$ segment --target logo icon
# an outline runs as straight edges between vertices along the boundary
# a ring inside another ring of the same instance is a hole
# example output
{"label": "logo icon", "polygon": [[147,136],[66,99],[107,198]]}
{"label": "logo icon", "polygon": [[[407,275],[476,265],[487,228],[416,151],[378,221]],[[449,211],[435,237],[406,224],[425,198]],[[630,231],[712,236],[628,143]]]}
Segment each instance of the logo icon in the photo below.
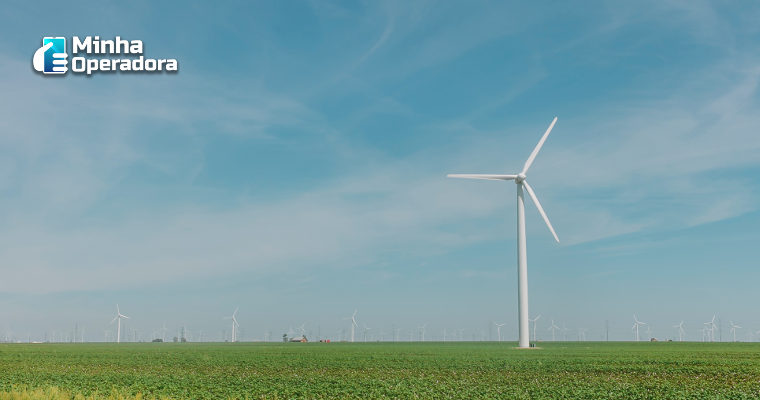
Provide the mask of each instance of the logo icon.
{"label": "logo icon", "polygon": [[65,37],[43,37],[42,46],[34,53],[33,60],[33,66],[36,71],[46,74],[65,74],[68,70],[67,64],[66,41]]}

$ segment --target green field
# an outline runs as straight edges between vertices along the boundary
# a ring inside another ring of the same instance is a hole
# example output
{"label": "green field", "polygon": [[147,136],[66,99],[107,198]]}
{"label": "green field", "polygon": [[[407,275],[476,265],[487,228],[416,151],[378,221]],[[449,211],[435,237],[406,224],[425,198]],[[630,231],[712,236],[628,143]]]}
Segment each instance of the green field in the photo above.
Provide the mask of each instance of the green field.
{"label": "green field", "polygon": [[67,392],[63,399],[78,394],[100,398],[118,398],[117,394],[128,397],[194,399],[252,398],[608,398],[620,399],[641,398],[661,399],[668,398],[760,398],[760,343],[630,343],[558,342],[541,344],[541,349],[515,350],[512,343],[483,343],[251,344],[247,343],[225,344],[10,344],[0,345],[0,399],[25,398],[18,393],[36,389],[44,390],[29,398],[55,398],[52,387]]}

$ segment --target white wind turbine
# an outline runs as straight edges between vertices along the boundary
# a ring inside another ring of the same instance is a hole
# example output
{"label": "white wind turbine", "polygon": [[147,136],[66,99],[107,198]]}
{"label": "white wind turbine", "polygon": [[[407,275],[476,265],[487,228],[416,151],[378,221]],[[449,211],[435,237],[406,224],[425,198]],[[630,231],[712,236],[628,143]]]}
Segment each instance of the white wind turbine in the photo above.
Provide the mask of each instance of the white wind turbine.
{"label": "white wind turbine", "polygon": [[714,340],[714,336],[715,328],[717,328],[717,326],[714,321],[715,321],[716,315],[714,314],[710,322],[705,322],[704,325],[706,326],[706,330],[708,334],[708,341],[713,342]]}
{"label": "white wind turbine", "polygon": [[558,119],[555,117],[524,165],[522,171],[516,175],[494,174],[449,174],[448,177],[453,178],[478,179],[504,181],[514,180],[517,185],[517,243],[518,265],[518,296],[519,348],[530,348],[529,337],[529,326],[527,258],[524,197],[523,188],[528,193],[546,224],[557,242],[560,241],[532,188],[526,180],[526,174]]}
{"label": "white wind turbine", "polygon": [[681,321],[678,325],[674,325],[673,328],[678,328],[679,337],[679,341],[683,342],[683,338],[685,334],[685,331],[683,325],[684,325],[684,321]]}
{"label": "white wind turbine", "polygon": [[556,330],[557,330],[561,329],[559,327],[555,325],[554,320],[551,320],[551,326],[547,329],[552,331],[552,341],[556,341],[555,336]]}
{"label": "white wind turbine", "polygon": [[306,337],[305,332],[305,327],[306,323],[304,323],[298,328],[300,332],[302,337]]}
{"label": "white wind turbine", "polygon": [[118,304],[117,305],[117,316],[110,323],[117,322],[117,343],[120,343],[120,336],[121,330],[120,326],[122,318],[123,319],[129,319],[129,317],[122,314],[120,311]]}
{"label": "white wind turbine", "polygon": [[497,329],[498,341],[501,342],[501,338],[500,329],[506,324],[504,323],[500,324],[494,323],[497,327]]}
{"label": "white wind turbine", "polygon": [[236,308],[231,316],[224,318],[231,320],[232,327],[231,336],[231,342],[236,342],[237,340],[237,328],[239,327],[239,323],[236,319],[236,315],[239,309],[239,308],[240,307]]}
{"label": "white wind turbine", "polygon": [[634,322],[633,329],[635,332],[635,338],[637,342],[640,340],[639,335],[639,327],[647,324],[638,320],[635,314],[634,315]]}
{"label": "white wind turbine", "polygon": [[535,343],[536,339],[536,331],[537,319],[538,321],[541,317],[540,313],[538,316],[533,319],[529,319],[529,321],[533,323],[533,340]]}
{"label": "white wind turbine", "polygon": [[733,323],[732,321],[729,321],[730,327],[730,332],[732,333],[733,337],[733,341],[736,342],[736,329],[741,329],[742,327]]}
{"label": "white wind turbine", "polygon": [[350,320],[351,322],[351,334],[350,338],[352,343],[354,342],[355,336],[355,329],[358,325],[355,318],[358,310],[355,310],[351,317],[347,317],[343,319],[346,320]]}

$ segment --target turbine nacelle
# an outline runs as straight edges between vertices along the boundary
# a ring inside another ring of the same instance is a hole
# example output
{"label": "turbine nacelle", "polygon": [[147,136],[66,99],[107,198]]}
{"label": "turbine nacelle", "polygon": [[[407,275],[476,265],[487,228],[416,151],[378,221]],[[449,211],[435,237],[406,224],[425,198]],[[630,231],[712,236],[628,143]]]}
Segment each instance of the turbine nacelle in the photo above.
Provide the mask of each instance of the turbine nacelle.
{"label": "turbine nacelle", "polygon": [[519,173],[515,178],[515,182],[516,184],[520,184],[524,182],[526,178],[526,175],[523,173]]}

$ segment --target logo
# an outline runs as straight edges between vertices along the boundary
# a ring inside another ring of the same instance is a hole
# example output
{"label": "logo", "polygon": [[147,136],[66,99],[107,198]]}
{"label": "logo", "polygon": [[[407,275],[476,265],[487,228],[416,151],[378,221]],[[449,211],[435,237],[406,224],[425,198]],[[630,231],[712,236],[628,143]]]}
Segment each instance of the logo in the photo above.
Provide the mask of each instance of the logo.
{"label": "logo", "polygon": [[42,46],[34,53],[33,60],[33,66],[36,71],[46,74],[65,74],[68,69],[67,65],[66,40],[64,37],[43,37]]}
{"label": "logo", "polygon": [[[140,40],[126,40],[117,35],[113,40],[102,39],[98,36],[88,36],[81,38],[73,35],[70,42],[72,55],[70,69],[73,74],[84,74],[89,76],[95,73],[151,73],[178,72],[178,60],[169,58],[149,58],[144,56],[144,43]],[[33,55],[33,66],[35,70],[44,74],[65,74],[69,69],[68,55],[66,45],[67,41],[65,37],[44,37],[40,48]]]}

